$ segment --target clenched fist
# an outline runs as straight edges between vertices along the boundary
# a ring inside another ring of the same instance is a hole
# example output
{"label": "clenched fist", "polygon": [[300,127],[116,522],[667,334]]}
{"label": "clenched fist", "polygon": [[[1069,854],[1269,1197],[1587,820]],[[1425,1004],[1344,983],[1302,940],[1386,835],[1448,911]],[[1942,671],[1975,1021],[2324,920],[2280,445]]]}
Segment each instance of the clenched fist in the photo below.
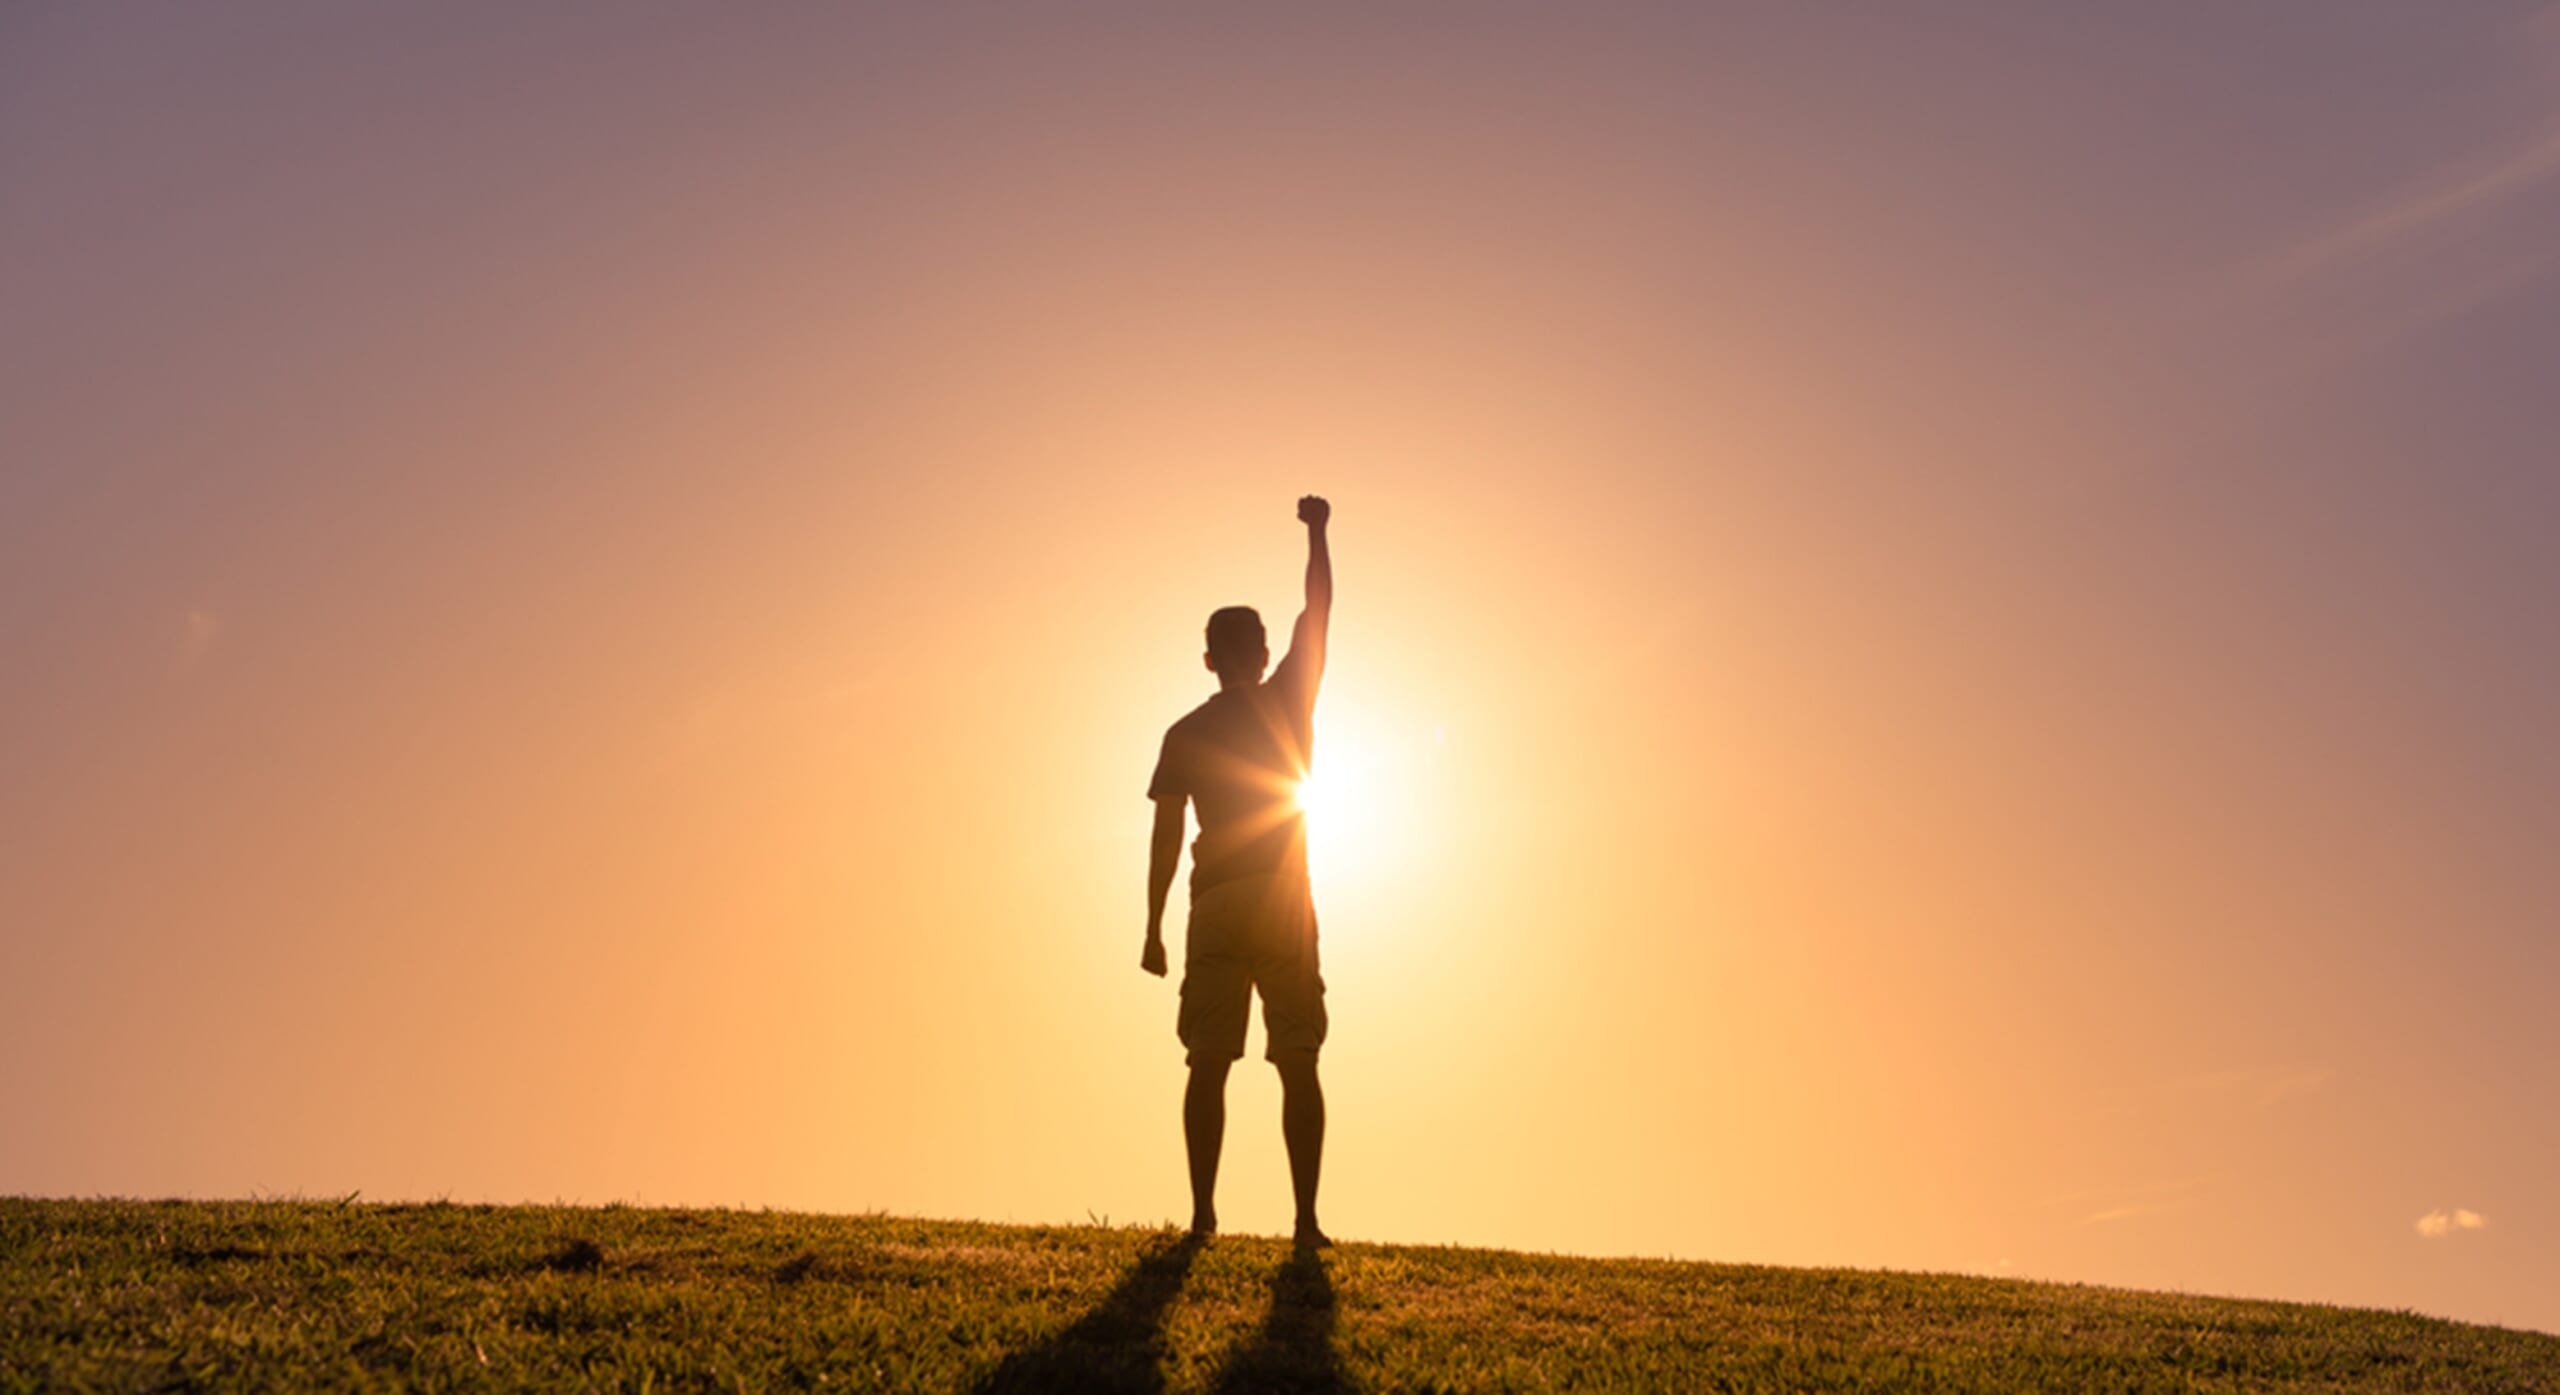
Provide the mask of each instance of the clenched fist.
{"label": "clenched fist", "polygon": [[1297,518],[1311,527],[1324,527],[1329,520],[1330,504],[1320,496],[1308,495],[1301,498],[1297,505]]}

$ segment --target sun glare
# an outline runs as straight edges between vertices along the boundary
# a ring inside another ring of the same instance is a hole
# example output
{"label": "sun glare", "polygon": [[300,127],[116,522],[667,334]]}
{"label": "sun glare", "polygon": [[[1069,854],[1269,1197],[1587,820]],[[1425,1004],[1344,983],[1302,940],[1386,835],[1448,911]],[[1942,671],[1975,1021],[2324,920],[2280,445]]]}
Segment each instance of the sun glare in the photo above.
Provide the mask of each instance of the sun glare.
{"label": "sun glare", "polygon": [[1402,853],[1397,836],[1406,795],[1394,751],[1357,720],[1338,720],[1321,730],[1313,771],[1296,789],[1296,803],[1305,812],[1312,869],[1329,885],[1365,881],[1392,870]]}
{"label": "sun glare", "polygon": [[1311,832],[1318,827],[1337,829],[1360,821],[1364,802],[1364,775],[1355,767],[1336,765],[1313,773],[1298,785],[1296,795],[1297,806],[1309,816]]}

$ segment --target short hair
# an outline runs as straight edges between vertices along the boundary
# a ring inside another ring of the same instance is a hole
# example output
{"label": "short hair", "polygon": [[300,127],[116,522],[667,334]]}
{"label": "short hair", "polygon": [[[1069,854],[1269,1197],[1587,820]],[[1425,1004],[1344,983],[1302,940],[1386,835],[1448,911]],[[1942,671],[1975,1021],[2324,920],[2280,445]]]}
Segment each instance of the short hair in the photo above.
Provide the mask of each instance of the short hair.
{"label": "short hair", "polygon": [[1215,665],[1223,671],[1231,661],[1240,662],[1250,661],[1268,645],[1265,627],[1257,611],[1247,606],[1227,606],[1213,612],[1206,625],[1206,647]]}

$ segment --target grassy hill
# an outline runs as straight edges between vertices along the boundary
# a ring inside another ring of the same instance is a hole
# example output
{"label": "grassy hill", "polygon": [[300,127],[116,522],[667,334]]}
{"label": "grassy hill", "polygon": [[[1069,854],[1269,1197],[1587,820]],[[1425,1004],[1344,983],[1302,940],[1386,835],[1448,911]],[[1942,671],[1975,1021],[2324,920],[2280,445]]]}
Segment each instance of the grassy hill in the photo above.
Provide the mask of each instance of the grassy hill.
{"label": "grassy hill", "polygon": [[1267,1238],[1224,1237],[1198,1248],[1165,1231],[997,1226],[870,1217],[602,1208],[0,1200],[0,1390],[461,1389],[1117,1391],[1363,1390],[2560,1391],[2560,1338],[2388,1313],[1948,1276],[1572,1258],[1350,1244],[1310,1257]]}

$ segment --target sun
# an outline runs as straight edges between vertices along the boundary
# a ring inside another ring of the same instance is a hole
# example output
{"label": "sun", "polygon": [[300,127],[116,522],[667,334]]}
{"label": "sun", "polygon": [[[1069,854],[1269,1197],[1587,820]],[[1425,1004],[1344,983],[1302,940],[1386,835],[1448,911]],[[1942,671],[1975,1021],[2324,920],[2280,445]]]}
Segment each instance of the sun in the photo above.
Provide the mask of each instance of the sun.
{"label": "sun", "polygon": [[1329,885],[1368,880],[1391,872],[1402,852],[1397,847],[1402,798],[1392,743],[1379,741],[1366,725],[1354,718],[1321,724],[1311,773],[1295,789],[1296,806],[1305,813],[1311,869]]}
{"label": "sun", "polygon": [[1370,804],[1367,773],[1358,765],[1341,759],[1340,753],[1328,753],[1330,758],[1296,786],[1295,797],[1298,808],[1307,815],[1312,839],[1319,828],[1336,837],[1369,824]]}

